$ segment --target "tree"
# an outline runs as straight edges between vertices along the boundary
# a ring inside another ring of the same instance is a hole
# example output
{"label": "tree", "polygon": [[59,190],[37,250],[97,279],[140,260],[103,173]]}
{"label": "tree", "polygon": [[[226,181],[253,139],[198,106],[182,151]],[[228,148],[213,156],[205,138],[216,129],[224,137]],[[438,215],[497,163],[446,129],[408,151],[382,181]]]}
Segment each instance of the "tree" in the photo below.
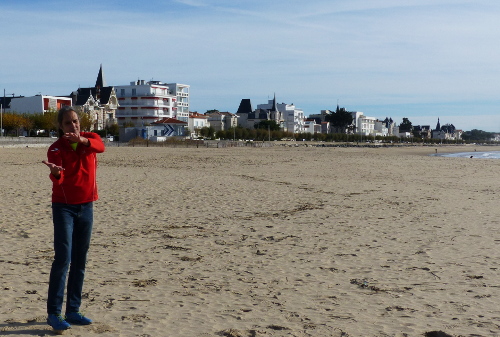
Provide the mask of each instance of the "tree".
{"label": "tree", "polygon": [[218,139],[224,139],[228,138],[226,136],[226,132],[222,130],[218,130],[215,134],[215,138]]}
{"label": "tree", "polygon": [[258,123],[254,125],[255,129],[263,129],[273,131],[279,131],[280,129],[280,127],[278,123],[274,120],[262,120]]}
{"label": "tree", "polygon": [[43,130],[48,135],[52,131],[58,131],[58,126],[57,117],[58,113],[56,109],[51,109],[43,113],[39,113],[31,114],[27,117],[33,122],[33,129],[38,130]]}
{"label": "tree", "polygon": [[344,108],[339,108],[338,105],[335,112],[325,116],[325,121],[330,122],[332,129],[336,131],[333,133],[346,133],[350,125],[352,125],[353,120],[352,113],[348,111]]}
{"label": "tree", "polygon": [[37,133],[33,132],[34,124],[33,120],[30,117],[30,115],[25,113],[25,114],[22,115],[23,121],[23,127],[25,131],[27,131],[28,136],[37,135],[35,134]]}
{"label": "tree", "polygon": [[413,128],[411,121],[410,122],[408,118],[403,118],[403,122],[399,125],[399,132],[412,132]]}
{"label": "tree", "polygon": [[106,127],[107,131],[107,133],[112,135],[114,136],[118,136],[119,134],[119,125],[115,123],[111,125]]}
{"label": "tree", "polygon": [[211,138],[210,139],[214,138],[215,129],[214,128],[210,126],[211,127],[202,127],[199,132],[200,136],[207,138]]}
{"label": "tree", "polygon": [[3,113],[3,127],[6,131],[5,134],[9,134],[11,132],[15,131],[15,135],[18,136],[21,128],[25,128],[29,129],[31,124],[32,124],[30,120],[27,118],[19,114],[10,112],[11,113]]}
{"label": "tree", "polygon": [[487,132],[482,130],[474,129],[473,130],[464,132],[462,135],[462,139],[466,140],[485,141],[489,140],[493,137],[493,133]]}

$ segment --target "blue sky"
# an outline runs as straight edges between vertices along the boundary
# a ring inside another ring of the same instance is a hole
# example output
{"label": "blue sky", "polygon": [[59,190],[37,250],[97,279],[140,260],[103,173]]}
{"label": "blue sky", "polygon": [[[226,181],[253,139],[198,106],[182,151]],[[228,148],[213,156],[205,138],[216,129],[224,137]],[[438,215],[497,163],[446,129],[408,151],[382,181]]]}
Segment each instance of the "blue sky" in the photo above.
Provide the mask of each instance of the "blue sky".
{"label": "blue sky", "polygon": [[79,1],[19,1],[10,4],[0,3],[2,37],[0,41],[0,88],[17,95],[67,95],[78,88],[93,86],[101,62],[108,85],[123,85],[138,79],[183,83],[191,86],[191,109],[202,113],[212,108],[235,113],[242,98],[250,98],[254,106],[264,103],[276,93],[278,102],[292,103],[309,115],[324,109],[334,109],[338,103],[350,111],[363,111],[366,115],[380,118],[391,117],[399,124],[405,116],[415,125],[435,125],[439,116],[442,124],[450,123],[463,130],[480,129],[487,131],[500,131],[500,44],[500,30],[497,22],[500,15],[500,2],[491,0],[406,0],[273,0],[219,0]]}

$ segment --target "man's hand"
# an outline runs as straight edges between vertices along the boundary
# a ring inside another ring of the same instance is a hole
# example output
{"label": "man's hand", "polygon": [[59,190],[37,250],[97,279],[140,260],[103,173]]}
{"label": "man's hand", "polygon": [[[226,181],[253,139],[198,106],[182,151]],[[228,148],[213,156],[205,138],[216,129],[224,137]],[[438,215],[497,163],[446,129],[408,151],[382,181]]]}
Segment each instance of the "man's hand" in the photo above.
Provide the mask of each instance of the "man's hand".
{"label": "man's hand", "polygon": [[44,161],[41,162],[43,163],[47,166],[48,166],[50,170],[52,175],[55,176],[58,180],[60,177],[60,172],[64,170],[64,168],[60,166],[58,166],[52,163],[50,163],[44,160]]}
{"label": "man's hand", "polygon": [[84,137],[81,137],[80,134],[76,133],[65,133],[63,136],[63,137],[73,143],[80,143],[86,146],[89,146],[90,143],[88,139]]}

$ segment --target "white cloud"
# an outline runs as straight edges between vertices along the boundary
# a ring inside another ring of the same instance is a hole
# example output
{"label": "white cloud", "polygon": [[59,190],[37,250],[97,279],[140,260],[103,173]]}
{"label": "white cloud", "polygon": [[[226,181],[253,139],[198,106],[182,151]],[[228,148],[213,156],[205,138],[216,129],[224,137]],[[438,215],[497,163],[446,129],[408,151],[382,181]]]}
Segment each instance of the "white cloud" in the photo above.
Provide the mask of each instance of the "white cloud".
{"label": "white cloud", "polygon": [[174,2],[180,3],[186,5],[196,7],[203,7],[208,6],[206,1],[194,0],[174,0]]}

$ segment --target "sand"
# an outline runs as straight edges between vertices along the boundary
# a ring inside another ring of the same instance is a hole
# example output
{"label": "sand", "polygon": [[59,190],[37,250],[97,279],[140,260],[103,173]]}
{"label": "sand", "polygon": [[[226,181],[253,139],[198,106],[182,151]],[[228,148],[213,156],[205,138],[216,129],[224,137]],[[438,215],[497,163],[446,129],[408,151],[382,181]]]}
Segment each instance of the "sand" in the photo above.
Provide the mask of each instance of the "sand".
{"label": "sand", "polygon": [[[91,326],[75,326],[65,335],[78,336],[178,336],[195,337],[222,336],[238,337],[263,336],[422,336],[434,330],[454,336],[500,336],[499,278],[500,254],[499,160],[433,157],[436,147],[380,148],[329,148],[276,146],[272,148],[139,148],[111,147],[99,157],[98,179],[100,198],[95,205],[95,223],[87,270],[82,311],[95,320]],[[0,232],[2,239],[0,250],[0,336],[52,336],[52,332],[45,322],[45,304],[52,253],[52,229],[48,169],[40,162],[45,158],[46,148],[0,148]],[[440,147],[438,151],[474,151],[469,147]]]}

